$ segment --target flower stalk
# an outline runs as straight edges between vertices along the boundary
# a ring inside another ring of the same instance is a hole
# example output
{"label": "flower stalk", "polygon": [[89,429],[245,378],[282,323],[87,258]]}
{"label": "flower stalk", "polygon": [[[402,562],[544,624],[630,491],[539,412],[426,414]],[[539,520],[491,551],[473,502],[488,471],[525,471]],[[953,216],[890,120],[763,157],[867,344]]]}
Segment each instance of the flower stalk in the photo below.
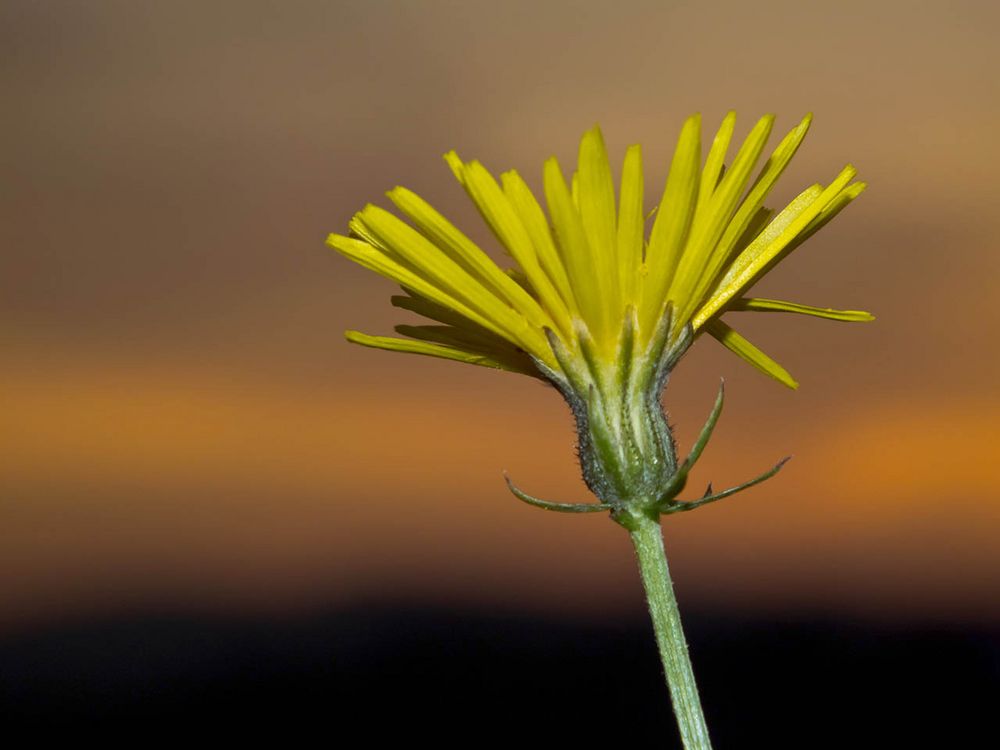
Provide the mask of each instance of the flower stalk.
{"label": "flower stalk", "polygon": [[[673,366],[692,341],[690,328],[683,329],[675,343],[669,344],[673,306],[667,302],[659,327],[643,357],[634,359],[634,315],[626,314],[618,349],[618,361],[605,372],[592,357],[581,357],[582,366],[576,366],[554,336],[550,336],[551,347],[565,377],[549,372],[542,362],[535,363],[561,391],[576,419],[583,478],[600,503],[558,503],[529,496],[504,475],[514,496],[540,509],[569,513],[609,512],[612,519],[628,531],[634,547],[676,720],[685,750],[710,750],[711,746],[671,579],[660,525],[660,516],[687,511],[732,495],[770,478],[780,470],[787,458],[757,478],[716,494],[710,489],[700,498],[685,501],[677,498],[687,485],[688,474],[704,452],[725,405],[723,383],[707,420],[684,462],[678,462],[673,436],[659,400]],[[590,341],[585,330],[579,330],[580,341]]]}
{"label": "flower stalk", "polygon": [[681,739],[686,750],[711,750],[711,745],[684,633],[667,561],[660,524],[657,518],[639,515],[631,523],[630,534],[637,557],[658,647]]}

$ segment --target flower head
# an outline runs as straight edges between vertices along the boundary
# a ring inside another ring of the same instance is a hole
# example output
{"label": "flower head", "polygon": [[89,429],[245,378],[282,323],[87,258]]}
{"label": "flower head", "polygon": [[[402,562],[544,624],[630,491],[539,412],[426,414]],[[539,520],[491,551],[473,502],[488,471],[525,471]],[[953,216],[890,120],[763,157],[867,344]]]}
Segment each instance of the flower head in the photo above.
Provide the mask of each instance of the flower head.
{"label": "flower head", "polygon": [[406,294],[392,298],[393,304],[426,317],[432,324],[396,326],[405,339],[346,332],[349,341],[372,347],[429,355],[543,377],[559,387],[576,414],[587,473],[586,453],[617,452],[618,459],[597,461],[589,470],[588,483],[602,499],[621,497],[630,481],[627,464],[634,464],[646,484],[661,482],[676,472],[672,440],[655,401],[676,361],[696,337],[705,332],[763,372],[792,388],[798,386],[786,370],[720,319],[728,311],[784,311],[840,320],[871,320],[866,312],[833,310],[746,296],[753,284],[865,190],[864,182],[852,182],[857,170],[848,165],[828,184],[809,185],[778,213],[763,203],[803,140],[812,118],[808,116],[786,135],[753,178],[773,126],[774,116],[761,117],[726,165],[736,119],[731,111],[722,122],[702,163],[699,114],[688,118],[682,128],[662,196],[652,215],[647,214],[640,146],[626,149],[617,196],[602,134],[596,126],[582,137],[576,171],[568,180],[555,157],[544,163],[543,180],[547,214],[522,177],[511,169],[498,180],[478,161],[464,162],[452,151],[445,160],[514,264],[505,270],[428,203],[406,188],[396,187],[386,194],[405,219],[371,204],[352,217],[349,236],[331,234],[327,243],[350,259],[399,283]]}
{"label": "flower head", "polygon": [[479,161],[464,162],[453,151],[444,158],[513,263],[506,271],[429,204],[406,188],[396,187],[387,194],[405,219],[371,204],[352,217],[349,235],[330,234],[328,243],[346,257],[399,283],[406,295],[392,297],[392,304],[426,317],[431,324],[396,326],[403,339],[347,331],[347,340],[371,347],[429,355],[528,374],[551,382],[565,398],[575,418],[583,477],[599,503],[555,503],[532,497],[507,480],[512,494],[530,505],[571,514],[604,511],[630,532],[639,562],[683,744],[689,749],[710,747],[670,581],[659,523],[661,515],[691,510],[735,494],[775,476],[787,459],[747,483],[689,500],[678,499],[722,412],[723,390],[687,457],[681,463],[659,398],[673,367],[697,336],[704,332],[768,375],[793,388],[798,386],[788,372],[720,319],[728,311],[783,311],[847,321],[872,320],[867,312],[833,310],[746,296],[754,283],[865,190],[849,164],[827,185],[813,184],[777,213],[763,203],[800,145],[811,122],[809,115],[786,135],[753,178],[773,125],[774,116],[761,117],[726,165],[736,117],[728,113],[702,161],[699,115],[684,122],[660,202],[651,215],[646,212],[640,146],[627,148],[617,195],[601,131],[595,127],[582,137],[576,170],[568,181],[555,157],[545,162],[543,176],[545,211],[522,177],[513,169],[495,179]]}

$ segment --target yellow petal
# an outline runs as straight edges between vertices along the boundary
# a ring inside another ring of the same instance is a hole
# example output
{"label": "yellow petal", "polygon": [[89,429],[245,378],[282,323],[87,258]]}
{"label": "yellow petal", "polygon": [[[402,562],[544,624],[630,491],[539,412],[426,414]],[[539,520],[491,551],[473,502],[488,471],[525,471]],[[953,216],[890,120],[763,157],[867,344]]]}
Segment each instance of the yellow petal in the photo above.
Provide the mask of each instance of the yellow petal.
{"label": "yellow petal", "polygon": [[345,337],[348,341],[368,347],[400,352],[413,353],[473,364],[486,367],[523,373],[525,371],[486,355],[465,351],[447,346],[421,341],[380,336],[373,336],[356,331],[345,331]]}
{"label": "yellow petal", "polygon": [[460,181],[499,240],[525,273],[539,297],[546,312],[544,318],[532,318],[531,323],[540,329],[546,327],[569,330],[569,315],[564,302],[552,282],[543,271],[534,245],[518,214],[492,175],[477,161],[456,164],[457,155],[452,152],[446,157],[460,176]]}
{"label": "yellow petal", "polygon": [[733,303],[729,309],[735,311],[785,312],[805,315],[832,320],[850,322],[867,322],[875,319],[872,314],[864,311],[846,310],[840,310],[828,308],[821,308],[784,301],[760,298],[744,298]]}
{"label": "yellow petal", "polygon": [[521,220],[534,246],[541,266],[552,282],[568,310],[573,313],[577,308],[569,278],[554,242],[548,222],[540,205],[532,192],[520,174],[513,169],[501,174],[501,183],[504,191]]}
{"label": "yellow petal", "polygon": [[745,189],[753,169],[767,141],[774,119],[770,114],[760,119],[742,145],[732,164],[713,193],[704,212],[700,207],[694,222],[677,271],[671,282],[668,298],[674,302],[678,313],[678,323],[684,323],[697,308],[705,292],[716,276],[724,260],[717,252],[717,247],[730,222],[739,200]]}
{"label": "yellow petal", "polygon": [[718,271],[730,257],[734,247],[753,222],[766,197],[797,151],[809,128],[812,118],[811,114],[805,117],[781,142],[767,161],[743,202],[731,221],[713,253],[713,266],[709,283],[713,280]]}
{"label": "yellow petal", "polygon": [[[538,352],[521,342],[521,337],[507,330],[491,317],[485,315],[428,280],[422,275],[413,271],[390,258],[368,243],[357,239],[331,234],[326,243],[351,260],[412,290],[423,297],[452,311],[507,340],[517,344],[548,362],[552,358],[546,342],[537,345]],[[524,339],[531,341],[530,335]]]}
{"label": "yellow petal", "polygon": [[702,172],[697,201],[697,212],[699,216],[707,211],[710,197],[716,189],[723,175],[725,160],[735,127],[736,115],[735,111],[729,111],[724,118],[714,138]]}
{"label": "yellow petal", "polygon": [[770,223],[775,216],[776,211],[765,207],[760,207],[755,213],[743,233],[736,242],[733,248],[733,252],[737,255],[749,245],[753,240],[757,238]]}
{"label": "yellow petal", "polygon": [[503,332],[497,325],[454,297],[428,281],[422,276],[387,256],[368,242],[331,233],[327,239],[327,244],[349,259],[364,267],[390,279],[430,300],[467,318],[478,324],[503,336]]}
{"label": "yellow petal", "polygon": [[382,242],[408,261],[428,281],[490,320],[505,333],[505,337],[517,343],[528,351],[542,355],[548,348],[538,328],[530,326],[526,318],[493,293],[417,231],[389,212],[376,206],[369,205],[360,213],[365,225]]}
{"label": "yellow petal", "polygon": [[395,307],[413,312],[433,320],[455,327],[461,327],[491,335],[497,335],[488,329],[484,328],[444,306],[419,295],[412,290],[407,290],[407,295],[394,295],[390,297],[391,304]]}
{"label": "yellow petal", "polygon": [[700,115],[693,115],[686,120],[680,134],[663,195],[657,211],[645,259],[648,274],[643,283],[640,322],[641,337],[646,341],[654,331],[686,240],[696,205],[696,197],[699,186],[700,142]]}
{"label": "yellow petal", "polygon": [[857,182],[846,187],[826,206],[822,210],[789,244],[772,264],[788,254],[821,228],[863,192],[868,187],[866,182]]}
{"label": "yellow petal", "polygon": [[705,331],[715,338],[727,348],[765,374],[775,379],[790,388],[797,389],[799,385],[784,368],[741,335],[720,320],[712,320],[705,325]]}
{"label": "yellow petal", "polygon": [[[771,224],[778,224],[782,231],[773,233],[770,226],[738,256],[703,308],[697,314],[694,321],[695,328],[704,320],[710,317],[735,296],[742,293],[756,282],[782,258],[802,241],[794,242],[799,234],[808,230],[813,221],[824,221],[822,211],[827,208],[835,212],[841,209],[834,207],[841,202],[842,193],[851,191],[847,186],[856,173],[854,166],[848,165],[830,185],[813,198],[818,186],[814,186],[801,194]],[[792,216],[791,221],[787,221],[788,216]]]}
{"label": "yellow petal", "polygon": [[457,328],[446,325],[409,325],[401,324],[394,327],[397,333],[418,340],[450,347],[475,355],[486,356],[506,366],[506,369],[513,369],[535,375],[539,372],[528,355],[508,343],[489,334],[483,336],[473,332],[466,328]]}
{"label": "yellow petal", "polygon": [[537,325],[546,325],[548,320],[536,301],[506,275],[489,256],[429,204],[413,192],[403,187],[397,187],[386,194],[395,204],[433,244],[443,251],[464,269],[497,296],[504,299],[533,323]]}
{"label": "yellow petal", "polygon": [[611,315],[601,296],[601,287],[595,274],[592,261],[592,251],[579,214],[566,183],[557,160],[553,156],[544,163],[544,186],[547,203],[560,253],[574,291],[579,310],[584,320],[599,340],[606,341],[617,335],[611,323]]}
{"label": "yellow petal", "polygon": [[579,213],[592,253],[592,271],[596,276],[604,305],[614,318],[620,318],[624,308],[621,302],[616,249],[617,239],[614,185],[604,140],[599,128],[595,127],[586,133],[581,140],[578,165],[579,185]]}
{"label": "yellow petal", "polygon": [[644,218],[643,209],[644,191],[643,172],[640,146],[632,145],[627,149],[621,175],[617,232],[618,275],[623,300],[628,304],[636,302],[636,288],[637,278],[642,261],[644,238]]}
{"label": "yellow petal", "polygon": [[805,224],[820,209],[812,210],[819,206],[825,191],[820,185],[813,185],[802,192],[737,256],[702,306],[692,318],[692,325],[696,329],[715,314],[730,300],[742,291],[743,287],[766,262],[761,260],[771,248],[787,244],[794,235],[796,226],[801,227],[803,223],[795,224],[801,217],[806,216]]}

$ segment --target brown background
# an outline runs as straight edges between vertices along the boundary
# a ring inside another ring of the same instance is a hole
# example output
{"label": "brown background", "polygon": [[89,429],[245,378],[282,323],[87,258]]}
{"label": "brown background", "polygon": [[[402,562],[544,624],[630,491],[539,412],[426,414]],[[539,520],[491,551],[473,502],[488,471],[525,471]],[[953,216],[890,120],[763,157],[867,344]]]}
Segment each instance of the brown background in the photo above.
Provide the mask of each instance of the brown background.
{"label": "brown background", "polygon": [[487,238],[439,155],[452,147],[496,170],[517,167],[537,186],[544,157],[572,160],[580,133],[601,122],[616,162],[629,142],[643,143],[652,192],[659,189],[680,123],[694,110],[712,127],[733,107],[743,134],[762,112],[776,111],[783,131],[814,110],[815,126],[777,191],[783,199],[852,161],[871,189],[763,283],[760,293],[808,303],[873,310],[878,321],[856,326],[779,316],[750,316],[741,328],[799,377],[801,390],[790,393],[706,340],[684,361],[665,399],[685,447],[709,409],[719,376],[728,379],[728,407],[694,485],[736,483],[792,452],[786,472],[763,488],[666,524],[682,605],[720,612],[796,613],[846,619],[995,622],[1000,615],[1000,499],[997,492],[998,156],[997,5],[983,2],[777,3],[133,3],[14,3],[0,8],[3,256],[0,469],[0,626],[9,633],[72,619],[146,611],[281,614],[378,600],[576,616],[635,616],[643,607],[626,537],[604,518],[551,516],[522,506],[506,493],[499,472],[506,468],[529,492],[583,501],[568,413],[555,393],[526,378],[349,346],[341,337],[345,327],[385,334],[402,315],[387,303],[394,286],[325,249],[325,233],[344,230],[351,213],[397,183],[412,187],[481,239]]}

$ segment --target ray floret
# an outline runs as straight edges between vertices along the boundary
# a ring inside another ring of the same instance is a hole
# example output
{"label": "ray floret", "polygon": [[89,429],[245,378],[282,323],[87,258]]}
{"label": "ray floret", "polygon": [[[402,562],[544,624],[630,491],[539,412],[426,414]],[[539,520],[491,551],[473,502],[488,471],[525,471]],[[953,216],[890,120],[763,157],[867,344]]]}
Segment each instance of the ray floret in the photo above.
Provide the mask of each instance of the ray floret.
{"label": "ray floret", "polygon": [[393,305],[424,318],[423,324],[398,324],[395,336],[375,336],[349,330],[347,340],[364,346],[426,355],[534,376],[555,385],[569,404],[577,423],[584,476],[590,489],[609,507],[623,508],[636,494],[658,499],[667,487],[683,486],[691,461],[679,465],[659,397],[673,368],[694,340],[705,333],[761,372],[794,390],[799,384],[783,366],[732,327],[729,313],[783,312],[848,322],[871,321],[871,314],[749,296],[754,286],[777,264],[861,194],[865,187],[850,164],[825,184],[808,185],[779,210],[764,205],[811,127],[811,114],[800,120],[765,158],[775,116],[759,117],[742,140],[736,138],[736,114],[729,112],[702,151],[702,119],[696,113],[682,124],[663,190],[649,211],[640,146],[627,147],[616,186],[603,134],[596,125],[583,135],[574,168],[567,173],[554,157],[542,165],[540,198],[515,169],[496,177],[478,160],[466,161],[453,151],[443,157],[509,261],[506,268],[418,194],[399,186],[386,193],[400,215],[370,204],[353,216],[347,235],[331,234],[327,244],[350,259],[398,283],[406,294],[392,297]]}
{"label": "ray floret", "polygon": [[[788,312],[854,323],[872,319],[869,314],[749,297],[747,292],[780,261],[857,197],[865,187],[850,164],[827,184],[809,185],[778,212],[763,205],[803,141],[813,118],[807,114],[760,164],[775,121],[772,115],[761,117],[735,147],[736,115],[730,111],[713,136],[702,161],[701,116],[695,114],[683,123],[664,188],[649,223],[640,146],[626,149],[617,191],[603,135],[596,126],[582,136],[576,167],[569,179],[554,157],[543,164],[541,201],[516,170],[506,171],[498,180],[478,161],[464,161],[453,151],[444,158],[512,264],[506,269],[419,195],[399,186],[386,193],[403,218],[369,204],[350,221],[350,235],[331,234],[327,244],[350,259],[400,284],[411,303],[402,307],[442,324],[431,341],[424,326],[399,328],[406,338],[349,333],[348,339],[367,346],[428,355],[556,379],[565,387],[572,377],[552,352],[550,330],[568,354],[575,369],[588,369],[596,380],[619,367],[640,371],[657,334],[665,303],[672,305],[672,324],[659,351],[674,348],[686,328],[696,337],[705,332],[765,374],[792,388],[798,385],[787,371],[720,318],[728,312]],[[627,364],[620,361],[620,338],[627,309],[635,311],[634,341]]]}

